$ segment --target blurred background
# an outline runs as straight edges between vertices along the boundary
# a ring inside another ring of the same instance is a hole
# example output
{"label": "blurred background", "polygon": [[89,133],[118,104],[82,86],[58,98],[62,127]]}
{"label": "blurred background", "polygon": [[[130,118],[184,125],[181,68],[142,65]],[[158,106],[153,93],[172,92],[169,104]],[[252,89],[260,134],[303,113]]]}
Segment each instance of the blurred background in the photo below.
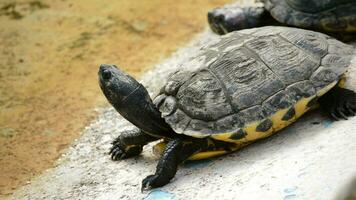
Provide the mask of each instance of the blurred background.
{"label": "blurred background", "polygon": [[0,0],[0,198],[10,194],[17,188],[25,184],[45,170],[53,166],[55,161],[74,139],[78,138],[82,129],[96,116],[94,108],[108,106],[97,84],[97,75],[98,65],[102,63],[115,63],[137,78],[156,63],[168,56],[178,48],[186,43],[197,33],[202,31],[207,25],[206,14],[209,9],[231,2],[231,0],[152,0],[148,1],[138,0],[78,0],[74,1],[66,0],[36,1],[30,0]]}

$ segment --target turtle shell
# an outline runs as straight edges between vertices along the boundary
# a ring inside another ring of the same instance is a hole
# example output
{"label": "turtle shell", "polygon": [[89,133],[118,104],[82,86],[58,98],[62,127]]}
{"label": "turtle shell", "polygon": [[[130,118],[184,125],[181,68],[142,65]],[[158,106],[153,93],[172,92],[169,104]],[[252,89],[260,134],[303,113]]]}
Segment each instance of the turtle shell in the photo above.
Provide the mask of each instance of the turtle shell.
{"label": "turtle shell", "polygon": [[250,141],[267,136],[291,123],[316,104],[316,99],[335,86],[348,67],[353,53],[352,47],[321,33],[288,27],[263,27],[230,33],[221,37],[211,44],[202,48],[201,53],[183,65],[191,65],[196,69],[188,71],[178,71],[172,75],[154,101],[167,123],[178,133],[200,138],[205,137],[211,137],[219,140],[232,142],[241,141]]}
{"label": "turtle shell", "polygon": [[329,32],[356,32],[356,0],[330,0],[326,1],[318,0],[265,0],[265,7],[277,21],[290,25],[304,28],[321,30]]}

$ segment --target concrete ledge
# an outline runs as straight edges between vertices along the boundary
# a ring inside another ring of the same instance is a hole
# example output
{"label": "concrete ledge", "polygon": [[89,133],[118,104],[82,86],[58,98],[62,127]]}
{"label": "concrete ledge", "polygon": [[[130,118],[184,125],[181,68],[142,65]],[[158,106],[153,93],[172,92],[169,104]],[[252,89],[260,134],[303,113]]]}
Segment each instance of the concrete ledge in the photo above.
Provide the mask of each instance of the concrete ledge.
{"label": "concrete ledge", "polygon": [[[142,156],[113,163],[107,153],[112,139],[116,137],[119,131],[130,128],[130,124],[120,117],[112,108],[101,110],[101,116],[85,129],[82,135],[59,161],[57,167],[48,171],[30,184],[20,189],[8,199],[157,199],[287,199],[335,199],[345,185],[347,185],[356,174],[356,117],[346,121],[334,122],[323,116],[317,111],[307,114],[295,123],[274,136],[250,145],[237,152],[218,158],[195,162],[190,162],[183,165],[171,183],[162,188],[154,190],[149,193],[141,194],[140,189],[142,179],[154,172],[157,162],[151,151],[152,145],[145,146]],[[198,53],[200,45],[212,40],[217,37],[207,30],[201,34],[190,44],[176,53],[142,78],[142,82],[148,87],[152,94],[157,91],[170,72],[180,68],[179,64]],[[351,72],[354,77],[350,85],[356,89],[356,67]]]}

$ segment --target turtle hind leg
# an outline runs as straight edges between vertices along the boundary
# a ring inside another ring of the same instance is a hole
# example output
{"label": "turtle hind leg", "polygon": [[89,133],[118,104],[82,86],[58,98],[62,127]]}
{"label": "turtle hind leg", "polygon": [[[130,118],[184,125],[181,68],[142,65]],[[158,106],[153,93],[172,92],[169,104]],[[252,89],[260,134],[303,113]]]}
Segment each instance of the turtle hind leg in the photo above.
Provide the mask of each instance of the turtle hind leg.
{"label": "turtle hind leg", "polygon": [[330,115],[333,119],[338,120],[343,119],[347,120],[348,117],[351,117],[356,115],[356,94],[354,91],[336,86],[324,95],[319,99],[319,102],[323,110]]}
{"label": "turtle hind leg", "polygon": [[222,7],[216,8],[208,12],[208,22],[212,30],[216,33],[222,35],[233,31],[238,30],[263,26],[268,25],[276,24],[277,22],[270,16],[269,12],[262,7],[240,7],[236,4],[231,4],[233,5],[229,5]]}
{"label": "turtle hind leg", "polygon": [[124,131],[112,142],[112,146],[110,150],[111,157],[114,161],[131,157],[138,155],[142,152],[143,146],[152,141],[159,139],[144,133],[143,131],[137,128],[136,129]]}

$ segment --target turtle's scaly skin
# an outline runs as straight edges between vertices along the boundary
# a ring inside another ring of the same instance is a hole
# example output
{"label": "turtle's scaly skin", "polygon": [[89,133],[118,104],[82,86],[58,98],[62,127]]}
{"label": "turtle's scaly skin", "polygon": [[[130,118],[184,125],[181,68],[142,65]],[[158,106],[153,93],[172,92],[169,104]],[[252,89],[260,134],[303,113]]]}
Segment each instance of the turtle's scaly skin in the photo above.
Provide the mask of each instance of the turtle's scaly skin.
{"label": "turtle's scaly skin", "polygon": [[324,34],[305,30],[283,27],[265,27],[230,33],[224,36],[218,41],[205,48],[204,52],[192,61],[197,69],[190,71],[179,71],[171,76],[161,93],[154,101],[168,124],[177,133],[199,138],[208,137],[228,142],[241,143],[250,142],[265,137],[290,124],[315,105],[317,99],[337,84],[349,65],[353,51],[352,47],[338,41]]}

